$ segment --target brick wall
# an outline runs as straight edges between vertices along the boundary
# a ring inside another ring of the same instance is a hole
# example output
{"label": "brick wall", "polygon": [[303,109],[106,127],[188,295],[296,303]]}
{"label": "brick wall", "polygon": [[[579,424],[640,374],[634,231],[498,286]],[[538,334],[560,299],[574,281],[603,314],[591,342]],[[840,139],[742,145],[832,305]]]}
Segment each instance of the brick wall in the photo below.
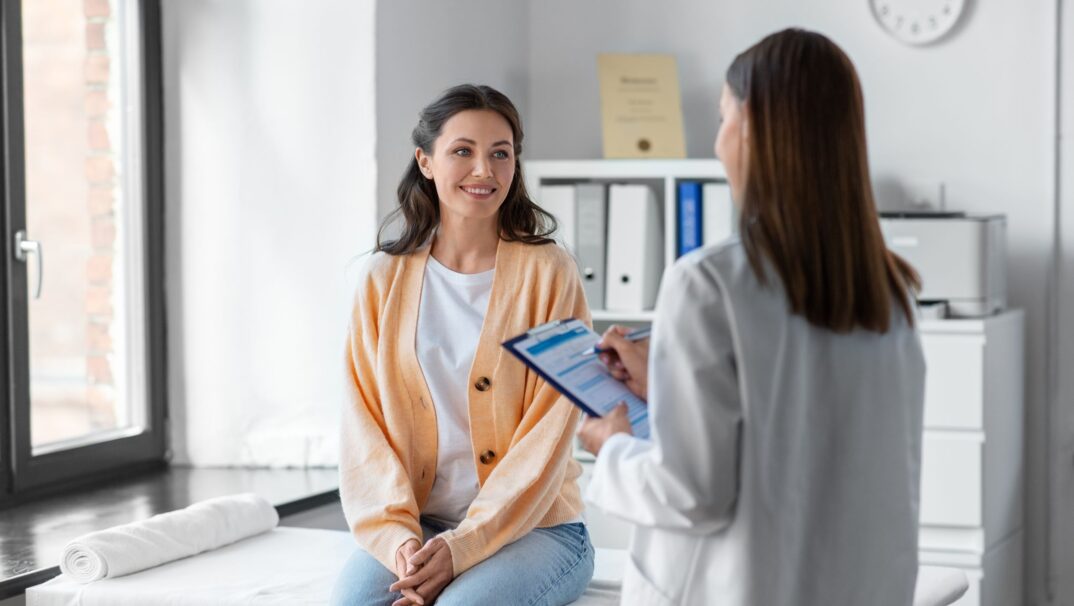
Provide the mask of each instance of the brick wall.
{"label": "brick wall", "polygon": [[[31,431],[35,445],[116,427],[117,380],[122,347],[117,352],[117,296],[121,284],[117,252],[117,212],[122,201],[118,176],[122,171],[120,141],[116,141],[118,72],[115,56],[117,0],[23,0],[24,99],[26,127],[27,228],[30,237],[42,242],[46,262],[42,298],[30,302]],[[31,289],[36,281],[35,259],[27,267]]]}
{"label": "brick wall", "polygon": [[85,163],[85,177],[87,184],[87,209],[90,220],[90,253],[86,265],[87,288],[85,305],[86,319],[86,403],[93,424],[107,427],[116,423],[114,410],[115,388],[112,361],[115,351],[112,336],[113,332],[115,287],[114,274],[116,243],[116,161],[108,125],[109,114],[114,108],[110,100],[109,87],[113,72],[106,38],[114,11],[109,0],[84,0],[86,59],[84,69],[87,155]]}

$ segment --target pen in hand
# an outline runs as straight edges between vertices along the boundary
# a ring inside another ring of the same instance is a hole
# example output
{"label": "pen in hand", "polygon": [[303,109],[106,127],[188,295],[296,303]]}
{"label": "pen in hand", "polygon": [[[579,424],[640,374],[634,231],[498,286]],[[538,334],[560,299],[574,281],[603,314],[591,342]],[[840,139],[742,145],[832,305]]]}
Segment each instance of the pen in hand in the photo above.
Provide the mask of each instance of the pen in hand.
{"label": "pen in hand", "polygon": [[[632,342],[643,340],[650,337],[651,330],[651,326],[635,330],[625,336],[625,339]],[[595,346],[581,353],[582,356],[591,356],[603,353],[606,351]]]}

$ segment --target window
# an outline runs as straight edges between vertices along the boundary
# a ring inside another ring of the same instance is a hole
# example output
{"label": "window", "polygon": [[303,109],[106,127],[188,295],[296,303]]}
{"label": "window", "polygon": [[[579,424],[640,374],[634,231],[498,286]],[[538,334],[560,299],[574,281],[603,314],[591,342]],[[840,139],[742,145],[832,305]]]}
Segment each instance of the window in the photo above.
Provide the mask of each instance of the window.
{"label": "window", "polygon": [[159,0],[19,0],[2,4],[3,51],[3,229],[7,251],[1,303],[8,319],[5,329],[6,415],[0,416],[5,495],[62,484],[131,466],[161,461],[164,451],[164,353]]}

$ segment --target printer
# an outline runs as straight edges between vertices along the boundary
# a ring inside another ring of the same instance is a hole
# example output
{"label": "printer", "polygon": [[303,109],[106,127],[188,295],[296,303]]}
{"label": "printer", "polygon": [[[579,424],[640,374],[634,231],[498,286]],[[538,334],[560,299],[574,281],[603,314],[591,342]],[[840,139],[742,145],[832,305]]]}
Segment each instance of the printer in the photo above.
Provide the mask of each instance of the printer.
{"label": "printer", "polygon": [[917,300],[922,304],[942,303],[947,305],[947,315],[955,317],[981,317],[1002,311],[1006,305],[1006,219],[1004,215],[970,215],[958,212],[885,212],[880,215],[881,228],[888,248],[911,264],[921,276],[922,288]]}

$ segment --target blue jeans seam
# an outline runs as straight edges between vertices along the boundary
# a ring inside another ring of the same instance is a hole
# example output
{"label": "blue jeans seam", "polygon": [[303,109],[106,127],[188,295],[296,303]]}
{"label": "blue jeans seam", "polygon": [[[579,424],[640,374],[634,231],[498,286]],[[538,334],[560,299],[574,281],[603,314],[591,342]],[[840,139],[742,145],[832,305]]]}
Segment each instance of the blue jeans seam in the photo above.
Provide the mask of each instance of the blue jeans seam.
{"label": "blue jeans seam", "polygon": [[575,562],[565,569],[550,583],[534,599],[529,602],[530,606],[536,604],[542,599],[555,587],[558,582],[567,576],[581,564],[588,552],[592,549],[589,541],[585,537],[582,542],[584,549]]}

